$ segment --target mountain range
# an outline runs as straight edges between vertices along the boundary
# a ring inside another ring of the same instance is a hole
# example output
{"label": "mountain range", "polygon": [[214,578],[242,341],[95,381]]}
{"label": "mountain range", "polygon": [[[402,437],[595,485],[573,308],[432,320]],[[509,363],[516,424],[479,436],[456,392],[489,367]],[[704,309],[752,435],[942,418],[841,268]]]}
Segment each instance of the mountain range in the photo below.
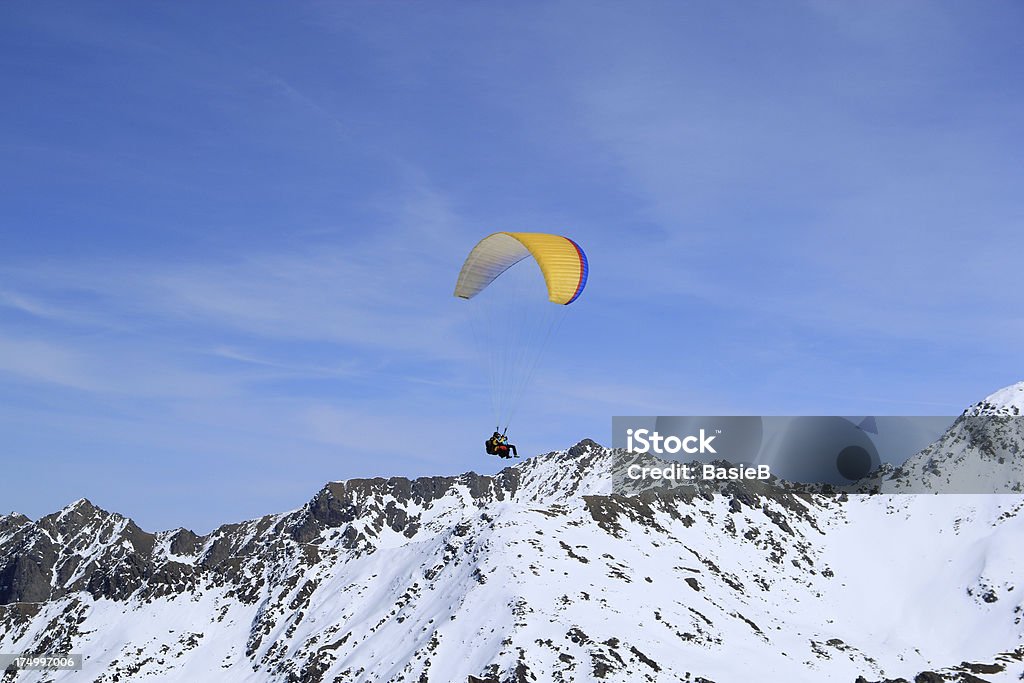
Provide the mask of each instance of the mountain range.
{"label": "mountain range", "polygon": [[0,653],[82,653],[83,671],[6,671],[0,681],[123,683],[127,681],[501,683],[560,681],[728,683],[747,682],[1024,681],[1024,494],[1010,486],[1001,493],[942,493],[948,483],[1020,481],[1024,465],[1024,433],[1017,418],[1024,409],[1024,382],[972,405],[939,441],[879,478],[877,494],[811,493],[772,482],[744,481],[614,494],[610,474],[620,453],[586,439],[569,448],[524,460],[496,474],[331,481],[300,509],[221,527],[202,537],[184,528],[152,533],[83,499],[36,521],[15,513],[0,517]]}

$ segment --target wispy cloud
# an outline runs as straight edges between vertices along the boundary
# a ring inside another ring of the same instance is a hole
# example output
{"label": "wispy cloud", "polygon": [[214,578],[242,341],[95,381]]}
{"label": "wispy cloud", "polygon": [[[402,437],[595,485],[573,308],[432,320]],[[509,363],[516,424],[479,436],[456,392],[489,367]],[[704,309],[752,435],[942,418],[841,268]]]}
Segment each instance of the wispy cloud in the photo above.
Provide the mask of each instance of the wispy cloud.
{"label": "wispy cloud", "polygon": [[[455,329],[463,322],[462,311],[453,305],[451,290],[465,240],[456,251],[448,247],[459,227],[442,225],[443,219],[425,219],[425,213],[437,211],[433,204],[421,210],[415,207],[419,194],[397,219],[408,221],[405,225],[388,224],[378,236],[306,243],[280,253],[241,252],[204,259],[142,263],[135,261],[68,261],[63,263],[0,267],[0,275],[6,283],[0,304],[47,322],[120,330],[148,338],[151,343],[181,345],[182,339],[194,332],[191,326],[200,325],[208,343],[223,340],[215,348],[226,348],[233,339],[289,340],[334,344],[350,350],[398,351],[429,360],[460,359],[466,352]],[[90,300],[89,316],[81,315],[64,300]]]}
{"label": "wispy cloud", "polygon": [[101,388],[104,384],[84,369],[85,362],[80,354],[59,345],[35,339],[17,339],[0,337],[0,373],[11,375],[19,379],[47,383],[75,389],[94,390]]}
{"label": "wispy cloud", "polygon": [[[586,72],[577,88],[581,114],[595,140],[613,155],[624,183],[639,197],[650,221],[673,228],[651,240],[652,248],[621,252],[632,280],[656,291],[684,296],[707,307],[775,317],[813,330],[905,340],[941,340],[955,344],[1006,344],[1005,308],[1018,282],[1013,259],[1024,247],[1011,219],[1024,208],[1010,178],[1020,181],[1019,163],[1007,155],[1007,128],[975,114],[976,105],[957,100],[961,75],[950,66],[950,52],[926,50],[921,31],[951,37],[948,17],[918,31],[911,46],[889,23],[867,20],[854,39],[911,55],[905,63],[893,64],[880,57],[852,73],[841,47],[826,45],[830,35],[851,28],[834,17],[818,22],[813,15],[801,18],[820,32],[805,41],[822,50],[821,59],[794,69],[794,53],[740,52],[736,64],[699,66],[681,56],[677,38],[652,29],[643,49],[632,52],[614,69]],[[920,28],[921,10],[884,13],[901,26]],[[951,109],[921,121],[923,102],[935,100]],[[632,17],[624,30],[642,31],[643,19]],[[1002,101],[1002,93],[982,90],[974,96]],[[751,38],[767,48],[773,39],[761,35]]]}

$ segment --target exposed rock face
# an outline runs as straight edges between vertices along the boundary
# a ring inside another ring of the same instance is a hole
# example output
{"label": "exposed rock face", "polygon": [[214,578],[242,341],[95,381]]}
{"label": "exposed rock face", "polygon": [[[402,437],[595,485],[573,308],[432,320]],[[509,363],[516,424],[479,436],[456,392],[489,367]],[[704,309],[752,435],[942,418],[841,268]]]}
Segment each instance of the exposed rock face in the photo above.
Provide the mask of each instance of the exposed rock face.
{"label": "exposed rock face", "polygon": [[793,491],[776,482],[740,482],[627,495],[611,494],[609,475],[619,454],[586,439],[568,450],[528,459],[494,476],[369,479],[330,483],[299,510],[222,527],[203,537],[183,529],[150,534],[121,515],[102,511],[83,499],[36,522],[16,514],[0,518],[0,652],[85,653],[85,672],[21,672],[17,681],[132,681],[162,676],[195,681],[609,681],[1009,681],[1024,673],[1024,584],[1020,548],[1024,546],[1024,496],[846,496]]}
{"label": "exposed rock face", "polygon": [[1024,383],[1019,383],[995,393],[968,408],[939,440],[912,457],[902,466],[879,482],[881,492],[904,493],[1024,493]]}
{"label": "exposed rock face", "polygon": [[964,415],[992,415],[1015,416],[1024,414],[1024,382],[1020,382],[993,393],[981,401],[973,405],[964,411]]}

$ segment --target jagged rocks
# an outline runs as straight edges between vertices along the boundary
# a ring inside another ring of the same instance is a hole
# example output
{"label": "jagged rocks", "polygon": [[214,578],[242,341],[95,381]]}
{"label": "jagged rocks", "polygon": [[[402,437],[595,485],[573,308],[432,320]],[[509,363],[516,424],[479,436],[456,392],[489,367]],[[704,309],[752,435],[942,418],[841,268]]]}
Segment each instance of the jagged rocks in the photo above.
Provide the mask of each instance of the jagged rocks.
{"label": "jagged rocks", "polygon": [[[887,616],[879,596],[902,564],[893,560],[867,590],[855,583],[858,573],[908,552],[907,564],[961,561],[960,555],[1019,541],[1018,510],[1007,497],[991,507],[948,512],[934,502],[831,496],[792,491],[770,482],[739,482],[684,491],[648,491],[638,495],[611,495],[601,477],[615,453],[586,440],[572,449],[525,461],[494,476],[369,479],[330,483],[300,510],[223,527],[203,536],[181,529],[151,535],[84,500],[37,523],[15,515],[0,518],[0,570],[17,577],[0,583],[0,596],[35,597],[37,601],[0,604],[0,648],[71,647],[90,653],[86,679],[123,682],[164,677],[198,681],[188,662],[207,661],[224,683],[257,679],[275,683],[388,680],[396,683],[562,681],[683,681],[736,680],[721,674],[721,652],[736,652],[754,672],[759,662],[790,680],[879,680],[905,656],[924,657],[937,668],[936,648],[922,655],[888,649],[849,617],[850,604]],[[955,604],[956,619],[1005,619],[996,634],[1021,629],[1006,557],[995,552],[977,559],[986,575],[970,586],[936,580],[929,605]],[[935,550],[917,535],[902,536],[896,511],[906,520],[917,506],[953,532],[947,545]],[[986,676],[992,664],[930,669],[940,676]],[[867,561],[877,539],[894,541]],[[1013,653],[1003,652],[998,666],[1017,666]],[[1011,650],[1016,645],[1000,641],[993,649]]]}

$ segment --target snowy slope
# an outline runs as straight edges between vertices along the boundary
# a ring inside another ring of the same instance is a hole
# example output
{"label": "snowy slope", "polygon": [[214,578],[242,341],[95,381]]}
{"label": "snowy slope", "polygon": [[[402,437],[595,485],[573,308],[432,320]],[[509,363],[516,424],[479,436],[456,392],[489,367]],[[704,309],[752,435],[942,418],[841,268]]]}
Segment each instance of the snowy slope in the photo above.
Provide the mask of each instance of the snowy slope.
{"label": "snowy slope", "polygon": [[965,413],[974,415],[989,414],[1012,415],[1024,415],[1024,382],[1020,382],[995,392],[971,407]]}
{"label": "snowy slope", "polygon": [[[1024,672],[1023,495],[826,495],[794,493],[756,482],[628,496],[610,495],[615,453],[586,440],[572,448],[523,461],[495,476],[372,479],[330,483],[301,509],[219,529],[203,538],[184,530],[147,534],[125,518],[81,501],[36,522],[14,515],[0,518],[0,652],[82,652],[86,671],[8,674],[4,681],[596,681],[879,681],[936,672],[931,680],[1019,681]],[[969,410],[1009,416],[1021,392],[1004,390]],[[941,463],[942,467],[970,467],[969,453]]]}
{"label": "snowy slope", "polygon": [[923,493],[1024,493],[1024,381],[998,391],[968,408],[939,440],[912,457],[879,487],[884,492]]}

